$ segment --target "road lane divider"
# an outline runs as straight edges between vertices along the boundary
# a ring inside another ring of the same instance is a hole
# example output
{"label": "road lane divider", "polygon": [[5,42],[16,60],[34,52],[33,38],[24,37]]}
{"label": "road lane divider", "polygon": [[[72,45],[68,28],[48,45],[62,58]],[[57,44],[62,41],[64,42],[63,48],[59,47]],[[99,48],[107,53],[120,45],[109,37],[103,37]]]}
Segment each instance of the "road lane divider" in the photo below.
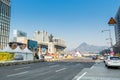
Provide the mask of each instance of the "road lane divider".
{"label": "road lane divider", "polygon": [[22,72],[13,74],[7,75],[7,77],[11,77],[19,75],[22,75],[28,73],[30,71],[26,71]]}
{"label": "road lane divider", "polygon": [[94,68],[94,64],[93,66],[89,69],[93,69]]}
{"label": "road lane divider", "polygon": [[55,68],[53,67],[58,67],[60,65],[53,65],[48,67]]}
{"label": "road lane divider", "polygon": [[27,69],[31,67],[29,66],[25,67],[24,67],[13,69],[16,70]]}
{"label": "road lane divider", "polygon": [[81,76],[76,79],[79,80],[83,77],[83,76],[87,74],[87,72],[84,72]]}
{"label": "road lane divider", "polygon": [[77,64],[75,65],[77,66],[82,65],[79,63]]}
{"label": "road lane divider", "polygon": [[68,68],[63,68],[58,70],[54,71],[56,72],[59,72],[64,70]]}

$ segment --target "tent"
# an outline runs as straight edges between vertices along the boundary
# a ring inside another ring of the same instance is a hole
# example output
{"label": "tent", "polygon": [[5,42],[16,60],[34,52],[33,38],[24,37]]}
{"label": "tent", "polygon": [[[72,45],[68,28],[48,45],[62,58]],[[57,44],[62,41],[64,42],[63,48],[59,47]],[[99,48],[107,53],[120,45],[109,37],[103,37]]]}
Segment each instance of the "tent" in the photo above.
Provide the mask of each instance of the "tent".
{"label": "tent", "polygon": [[18,53],[23,53],[23,49],[22,51],[18,45],[17,48],[12,51]]}
{"label": "tent", "polygon": [[76,54],[78,57],[82,57],[79,51],[77,51]]}
{"label": "tent", "polygon": [[23,53],[27,54],[26,55],[24,59],[25,60],[33,60],[33,58],[34,58],[32,53],[34,52],[30,51],[27,47],[23,50]]}
{"label": "tent", "polygon": [[5,52],[13,52],[15,51],[11,49],[9,45],[8,44],[6,48],[1,51]]}
{"label": "tent", "polygon": [[25,53],[34,53],[27,48],[27,47],[22,51]]}
{"label": "tent", "polygon": [[0,52],[2,52],[4,51],[0,49]]}

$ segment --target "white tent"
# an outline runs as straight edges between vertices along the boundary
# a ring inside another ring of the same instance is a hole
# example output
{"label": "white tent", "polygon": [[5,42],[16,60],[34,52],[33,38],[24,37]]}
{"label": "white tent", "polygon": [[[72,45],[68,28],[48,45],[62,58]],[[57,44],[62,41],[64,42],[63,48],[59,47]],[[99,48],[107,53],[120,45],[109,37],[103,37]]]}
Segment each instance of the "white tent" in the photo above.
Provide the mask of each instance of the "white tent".
{"label": "white tent", "polygon": [[18,45],[17,48],[12,51],[18,53],[23,53],[23,49],[22,51]]}
{"label": "white tent", "polygon": [[24,60],[33,60],[33,58],[34,58],[32,53],[34,52],[30,51],[27,47],[23,50],[23,53],[27,54],[24,56]]}
{"label": "white tent", "polygon": [[0,52],[2,52],[4,51],[0,49]]}
{"label": "white tent", "polygon": [[15,51],[11,49],[9,45],[8,44],[6,48],[1,51],[5,52],[13,52]]}
{"label": "white tent", "polygon": [[79,51],[77,51],[76,54],[78,57],[82,57]]}
{"label": "white tent", "polygon": [[34,53],[27,48],[27,47],[22,51],[25,53]]}

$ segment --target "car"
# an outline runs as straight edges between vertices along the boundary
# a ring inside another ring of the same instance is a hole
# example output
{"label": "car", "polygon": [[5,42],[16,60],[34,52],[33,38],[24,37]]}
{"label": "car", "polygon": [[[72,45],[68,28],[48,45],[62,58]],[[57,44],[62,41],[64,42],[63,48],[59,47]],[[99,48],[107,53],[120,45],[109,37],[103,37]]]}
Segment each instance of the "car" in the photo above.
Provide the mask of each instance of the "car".
{"label": "car", "polygon": [[110,67],[120,67],[120,57],[116,56],[107,56],[107,58],[106,56],[104,60],[105,66],[109,68]]}
{"label": "car", "polygon": [[100,60],[104,60],[104,57],[102,56],[99,57]]}
{"label": "car", "polygon": [[92,58],[93,60],[97,60],[98,58],[98,56],[93,56]]}

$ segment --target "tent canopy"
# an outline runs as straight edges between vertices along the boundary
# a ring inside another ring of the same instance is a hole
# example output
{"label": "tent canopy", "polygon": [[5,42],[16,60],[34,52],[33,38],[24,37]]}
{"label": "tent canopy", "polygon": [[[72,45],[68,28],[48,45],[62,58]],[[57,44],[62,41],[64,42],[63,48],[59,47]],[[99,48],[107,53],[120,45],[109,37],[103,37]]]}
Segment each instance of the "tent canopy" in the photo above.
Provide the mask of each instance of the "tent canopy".
{"label": "tent canopy", "polygon": [[4,51],[0,49],[0,52],[2,52]]}
{"label": "tent canopy", "polygon": [[22,53],[23,52],[18,45],[17,48],[13,50],[13,52]]}
{"label": "tent canopy", "polygon": [[14,52],[19,53],[34,53],[27,48],[27,47],[23,50],[22,51],[18,45],[17,48],[13,50],[13,48],[12,50],[8,44],[7,47],[5,49],[1,50],[0,51],[1,52],[9,52],[16,53]]}
{"label": "tent canopy", "polygon": [[8,44],[6,48],[1,51],[5,52],[11,52],[15,51],[11,49],[9,45]]}
{"label": "tent canopy", "polygon": [[23,51],[23,52],[28,53],[34,53],[31,51],[26,47]]}

